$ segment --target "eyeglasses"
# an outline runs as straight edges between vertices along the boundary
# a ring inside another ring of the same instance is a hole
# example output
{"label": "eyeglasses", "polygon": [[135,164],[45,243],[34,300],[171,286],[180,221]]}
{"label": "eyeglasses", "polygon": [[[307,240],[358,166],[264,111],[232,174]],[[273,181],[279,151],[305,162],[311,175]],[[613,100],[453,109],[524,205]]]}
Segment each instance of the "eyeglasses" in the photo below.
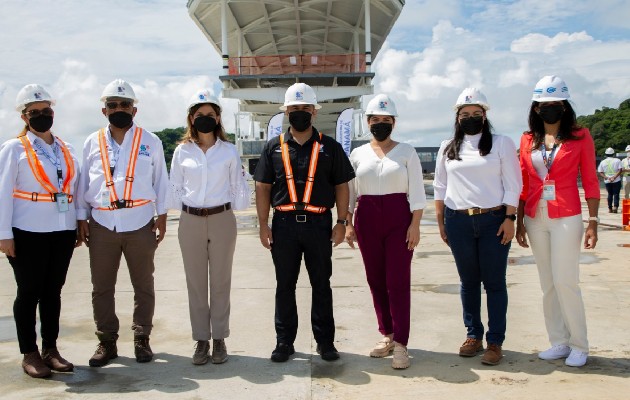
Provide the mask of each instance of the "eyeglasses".
{"label": "eyeglasses", "polygon": [[105,105],[107,109],[114,110],[118,108],[124,109],[128,109],[132,107],[133,103],[134,102],[128,101],[122,101],[118,102],[113,101],[109,102],[106,102]]}
{"label": "eyeglasses", "polygon": [[483,112],[479,111],[477,111],[471,114],[467,112],[459,113],[457,118],[464,119],[472,117],[474,118],[483,117]]}
{"label": "eyeglasses", "polygon": [[34,109],[27,111],[23,112],[29,119],[39,117],[40,115],[49,116],[53,116],[54,112],[52,108],[49,107],[42,109]]}

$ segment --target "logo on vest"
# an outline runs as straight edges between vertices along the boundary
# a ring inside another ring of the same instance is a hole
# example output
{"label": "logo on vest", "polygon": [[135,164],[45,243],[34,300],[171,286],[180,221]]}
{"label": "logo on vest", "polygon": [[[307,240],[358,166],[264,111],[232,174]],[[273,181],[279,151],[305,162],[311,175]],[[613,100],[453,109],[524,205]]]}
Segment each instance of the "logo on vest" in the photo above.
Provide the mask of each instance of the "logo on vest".
{"label": "logo on vest", "polygon": [[138,155],[141,155],[149,157],[151,156],[150,151],[150,147],[151,146],[142,144],[141,143],[140,148]]}

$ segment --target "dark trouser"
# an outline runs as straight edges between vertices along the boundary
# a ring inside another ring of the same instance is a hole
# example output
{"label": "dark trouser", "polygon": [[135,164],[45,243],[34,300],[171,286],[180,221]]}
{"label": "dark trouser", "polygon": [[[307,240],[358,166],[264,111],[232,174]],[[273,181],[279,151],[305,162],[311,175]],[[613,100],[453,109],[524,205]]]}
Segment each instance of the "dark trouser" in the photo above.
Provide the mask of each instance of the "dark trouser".
{"label": "dark trouser", "polygon": [[618,182],[610,183],[606,183],[605,185],[608,195],[607,200],[609,209],[614,208],[619,208],[619,202],[621,186],[621,181]]}
{"label": "dark trouser", "polygon": [[502,236],[497,236],[498,229],[505,219],[505,208],[478,215],[470,216],[445,208],[445,225],[448,241],[456,263],[461,283],[461,299],[463,307],[463,317],[464,323],[467,328],[467,336],[471,338],[483,339],[484,327],[480,316],[481,304],[481,285],[482,281],[487,295],[488,329],[486,339],[489,343],[502,344],[505,338],[508,297],[506,283],[507,258],[511,244],[506,245],[500,244]]}
{"label": "dark trouser", "polygon": [[406,240],[407,231],[411,222],[412,215],[409,209],[409,204],[405,192],[385,195],[364,195],[360,197],[355,216],[354,224],[358,242],[366,271],[367,280],[372,294],[373,302],[377,318],[379,332],[383,335],[393,334],[393,340],[406,346],[408,342],[410,327],[410,276],[413,251],[408,250]]}
{"label": "dark trouser", "polygon": [[17,286],[17,293],[13,309],[20,351],[24,354],[38,350],[36,328],[36,311],[39,303],[39,310],[41,326],[42,348],[55,348],[59,330],[59,321],[61,306],[61,291],[66,279],[66,275],[73,252],[76,239],[76,230],[61,231],[40,233],[36,232],[31,232],[13,228],[16,257],[7,257],[13,269]]}
{"label": "dark trouser", "polygon": [[93,289],[92,294],[92,300],[96,332],[99,340],[114,340],[118,339],[119,321],[115,312],[115,287],[121,256],[125,256],[134,292],[134,307],[132,328],[135,336],[151,334],[155,303],[154,282],[154,255],[157,245],[155,233],[151,229],[153,221],[149,221],[145,226],[135,231],[119,232],[111,231],[92,219],[89,224],[90,232],[89,254]]}
{"label": "dark trouser", "polygon": [[331,344],[334,340],[335,329],[334,325],[332,291],[330,285],[330,278],[332,274],[332,244],[331,240],[332,228],[332,214],[298,216],[286,213],[276,212],[273,217],[272,229],[273,243],[271,252],[275,268],[277,284],[275,302],[275,325],[278,342],[289,344],[293,344],[297,334],[298,320],[295,292],[303,254],[312,289],[311,321],[313,333],[318,344]]}

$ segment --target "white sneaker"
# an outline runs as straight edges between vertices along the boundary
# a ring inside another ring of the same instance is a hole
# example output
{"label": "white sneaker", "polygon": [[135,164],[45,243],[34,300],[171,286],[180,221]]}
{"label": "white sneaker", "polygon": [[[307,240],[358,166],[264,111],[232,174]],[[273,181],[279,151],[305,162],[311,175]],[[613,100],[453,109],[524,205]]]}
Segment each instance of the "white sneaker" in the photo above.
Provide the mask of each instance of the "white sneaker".
{"label": "white sneaker", "polygon": [[570,355],[568,357],[565,361],[566,366],[577,367],[581,367],[585,365],[587,361],[588,355],[588,353],[580,351],[575,349],[571,349]]}
{"label": "white sneaker", "polygon": [[547,360],[554,360],[568,357],[571,352],[571,347],[564,345],[555,345],[550,348],[546,350],[539,353],[538,356],[540,359]]}

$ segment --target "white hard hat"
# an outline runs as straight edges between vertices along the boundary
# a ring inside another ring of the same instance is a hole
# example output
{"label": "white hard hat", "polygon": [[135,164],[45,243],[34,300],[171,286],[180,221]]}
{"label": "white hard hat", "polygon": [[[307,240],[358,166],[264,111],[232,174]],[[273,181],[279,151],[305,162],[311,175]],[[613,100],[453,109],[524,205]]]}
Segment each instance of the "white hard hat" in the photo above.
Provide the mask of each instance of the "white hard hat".
{"label": "white hard hat", "polygon": [[468,105],[476,105],[481,106],[485,110],[489,110],[490,107],[487,101],[486,97],[479,89],[470,87],[463,90],[459,96],[454,107],[455,110]]}
{"label": "white hard hat", "polygon": [[288,106],[297,105],[314,105],[316,109],[321,109],[321,105],[317,104],[317,101],[315,91],[308,85],[304,83],[295,83],[286,90],[285,95],[285,100],[283,105],[278,108],[281,110],[286,110]]}
{"label": "white hard hat", "polygon": [[109,98],[114,97],[129,99],[133,101],[134,103],[138,103],[138,100],[133,89],[129,83],[121,79],[116,79],[108,84],[104,89],[101,96],[100,100],[104,102]]}
{"label": "white hard hat", "polygon": [[625,149],[626,152],[630,151],[630,145],[627,145]]}
{"label": "white hard hat", "polygon": [[219,107],[219,113],[221,110],[221,106],[217,98],[207,89],[202,89],[198,91],[190,98],[188,108],[188,112],[195,106],[199,104],[213,104]]}
{"label": "white hard hat", "polygon": [[613,155],[615,154],[615,150],[614,149],[609,147],[609,148],[606,149],[605,152],[606,155]]}
{"label": "white hard hat", "polygon": [[388,116],[397,117],[397,112],[395,104],[391,98],[384,94],[379,94],[370,100],[366,108],[365,114],[368,116],[373,115],[381,115]]}
{"label": "white hard hat", "polygon": [[25,86],[18,92],[16,100],[16,110],[22,112],[27,106],[29,104],[36,102],[44,101],[48,102],[52,105],[56,104],[55,103],[55,99],[54,101],[51,96],[41,85],[37,84],[29,84]]}
{"label": "white hard hat", "polygon": [[565,82],[560,77],[552,75],[544,77],[538,81],[533,92],[532,101],[543,102],[547,102],[568,100],[570,97],[568,88]]}

